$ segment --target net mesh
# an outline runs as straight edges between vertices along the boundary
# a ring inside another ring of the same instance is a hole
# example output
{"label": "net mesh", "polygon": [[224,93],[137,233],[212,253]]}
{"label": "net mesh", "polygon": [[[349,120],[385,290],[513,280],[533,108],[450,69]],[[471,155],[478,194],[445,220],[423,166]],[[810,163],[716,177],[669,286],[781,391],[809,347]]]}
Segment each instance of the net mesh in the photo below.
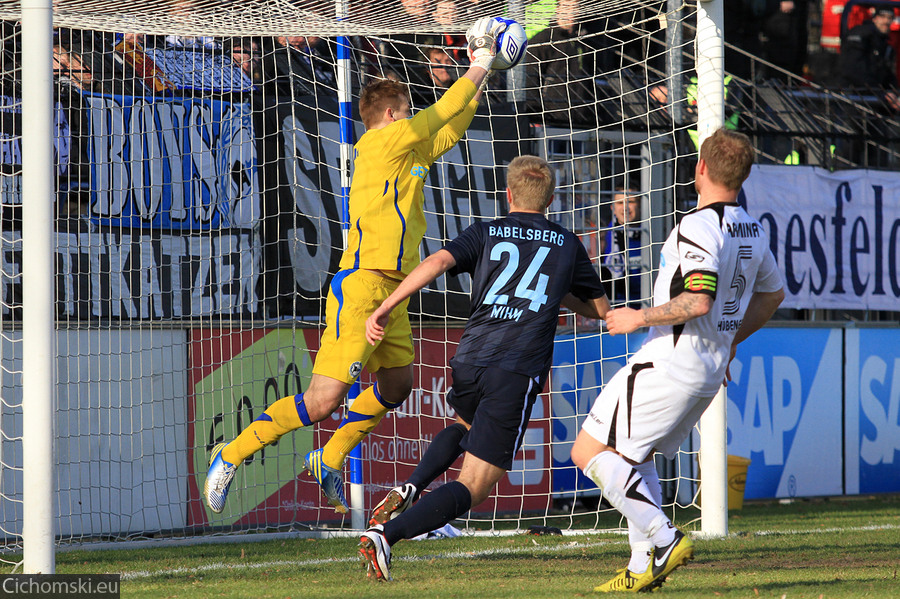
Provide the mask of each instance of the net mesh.
{"label": "net mesh", "polygon": [[[402,33],[463,33],[477,18],[520,12],[518,20],[524,25],[545,26],[554,19],[556,2],[510,2],[506,0],[480,0],[476,2],[441,0],[334,1],[318,0],[263,0],[247,3],[224,3],[214,0],[137,0],[124,4],[106,1],[56,0],[53,4],[55,26],[109,31],[139,30],[151,34],[211,35],[216,36],[273,35],[312,35],[323,36],[354,35],[386,35]],[[616,17],[626,22],[640,21],[644,10],[659,13],[665,1],[586,0],[569,3],[576,19],[585,20],[600,17]],[[21,19],[22,4],[20,0],[1,0],[0,19],[9,20]]]}
{"label": "net mesh", "polygon": [[[341,411],[312,428],[298,430],[255,455],[240,467],[223,514],[208,511],[200,495],[212,445],[232,438],[276,399],[306,389],[324,323],[324,299],[342,251],[341,162],[336,35],[351,35],[350,92],[354,102],[366,81],[387,76],[409,81],[414,109],[430,105],[466,67],[464,29],[480,15],[511,13],[504,2],[463,2],[351,3],[340,20],[334,3],[265,1],[243,5],[208,2],[83,2],[56,2],[53,69],[55,85],[56,240],[58,536],[63,543],[277,530],[321,531],[351,525],[325,505],[313,480],[303,472],[303,455],[324,442],[339,423]],[[520,18],[532,36],[524,65],[493,76],[484,102],[464,140],[433,165],[426,184],[427,229],[421,256],[430,255],[476,220],[504,215],[504,165],[521,152],[545,156],[556,172],[558,189],[548,217],[581,235],[616,304],[649,303],[659,249],[680,210],[692,206],[693,118],[690,94],[695,7],[689,3],[667,12],[665,2],[561,1],[520,5]],[[594,321],[561,315],[550,385],[536,404],[522,450],[494,496],[469,514],[466,525],[493,530],[531,525],[584,526],[607,526],[598,490],[576,470],[567,454],[596,394],[641,342],[641,335],[612,338]],[[0,532],[9,564],[21,549],[23,470],[28,461],[21,451],[21,143],[28,127],[21,120],[21,69],[39,68],[20,53],[19,2],[0,2],[2,24],[0,126],[3,189],[0,318],[2,326],[2,416],[0,428]],[[434,435],[454,420],[446,401],[452,356],[468,314],[468,279],[438,279],[411,302],[416,358],[414,392],[360,447],[366,510],[411,472]],[[659,461],[667,506],[692,504],[696,488],[692,438],[676,461]],[[627,227],[613,226],[615,198],[624,191],[635,199]],[[570,33],[555,26],[566,18],[574,23]],[[363,134],[357,118],[352,136]]]}

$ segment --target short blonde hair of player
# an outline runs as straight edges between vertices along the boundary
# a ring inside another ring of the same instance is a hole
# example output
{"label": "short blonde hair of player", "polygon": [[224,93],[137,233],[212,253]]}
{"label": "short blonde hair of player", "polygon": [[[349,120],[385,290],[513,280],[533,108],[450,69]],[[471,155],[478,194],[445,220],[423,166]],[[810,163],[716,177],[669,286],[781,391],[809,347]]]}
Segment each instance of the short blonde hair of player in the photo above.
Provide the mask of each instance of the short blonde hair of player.
{"label": "short blonde hair of player", "polygon": [[754,162],[756,153],[748,137],[744,134],[722,128],[715,132],[703,142],[700,149],[699,158],[707,163],[708,177],[712,182],[723,186],[730,190],[738,190],[749,175]]}
{"label": "short blonde hair of player", "polygon": [[389,79],[379,79],[367,85],[362,91],[359,101],[359,113],[364,126],[368,129],[379,122],[387,108],[399,110],[403,104],[409,102],[409,92],[408,87],[405,83]]}
{"label": "short blonde hair of player", "polygon": [[545,159],[531,155],[522,155],[512,160],[508,166],[507,177],[507,185],[517,206],[524,209],[544,212],[552,201],[555,187],[555,176]]}

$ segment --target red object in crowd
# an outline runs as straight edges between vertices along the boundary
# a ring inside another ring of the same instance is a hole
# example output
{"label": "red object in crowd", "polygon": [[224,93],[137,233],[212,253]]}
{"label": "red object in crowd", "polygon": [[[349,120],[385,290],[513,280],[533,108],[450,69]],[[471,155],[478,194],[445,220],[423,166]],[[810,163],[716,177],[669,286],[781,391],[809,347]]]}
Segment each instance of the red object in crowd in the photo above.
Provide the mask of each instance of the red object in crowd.
{"label": "red object in crowd", "polygon": [[114,49],[122,60],[131,66],[137,76],[143,80],[145,86],[157,93],[169,93],[175,89],[175,85],[144,51],[140,44],[128,39],[123,39],[115,45]]}
{"label": "red object in crowd", "polygon": [[[825,0],[823,11],[820,44],[824,49],[836,53],[840,53],[841,37],[841,22],[847,0]],[[846,32],[866,21],[872,15],[872,7],[854,4],[850,9],[846,24]],[[895,49],[895,56],[900,57],[900,9],[894,9],[895,19],[891,26],[889,37],[889,44]],[[900,80],[900,60],[896,60],[895,72],[899,82]]]}
{"label": "red object in crowd", "polygon": [[465,35],[443,34],[443,42],[446,48],[447,53],[454,59],[456,63],[462,65],[468,63],[467,54],[467,43]]}
{"label": "red object in crowd", "polygon": [[[825,0],[823,11],[820,44],[825,49],[838,53],[840,52],[841,38],[841,21],[845,6],[849,0]],[[847,19],[847,31],[869,19],[870,14],[870,8],[853,5]]]}

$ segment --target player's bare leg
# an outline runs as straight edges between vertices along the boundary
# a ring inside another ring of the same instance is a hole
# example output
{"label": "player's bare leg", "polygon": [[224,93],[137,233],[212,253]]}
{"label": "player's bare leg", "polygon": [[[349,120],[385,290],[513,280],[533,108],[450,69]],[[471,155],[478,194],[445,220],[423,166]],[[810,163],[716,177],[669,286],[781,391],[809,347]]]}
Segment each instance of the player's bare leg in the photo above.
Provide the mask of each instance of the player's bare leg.
{"label": "player's bare leg", "polygon": [[303,393],[307,411],[310,419],[313,423],[323,420],[332,414],[341,404],[352,386],[352,384],[320,374],[313,373],[307,390]]}
{"label": "player's bare leg", "polygon": [[409,395],[412,389],[413,383],[413,364],[404,366],[391,368],[381,368],[375,374],[383,398],[389,403],[399,403],[404,401]]}
{"label": "player's bare leg", "polygon": [[472,496],[472,505],[477,506],[488,498],[495,486],[507,471],[504,469],[489,463],[471,454],[466,453],[457,482],[464,484]]}

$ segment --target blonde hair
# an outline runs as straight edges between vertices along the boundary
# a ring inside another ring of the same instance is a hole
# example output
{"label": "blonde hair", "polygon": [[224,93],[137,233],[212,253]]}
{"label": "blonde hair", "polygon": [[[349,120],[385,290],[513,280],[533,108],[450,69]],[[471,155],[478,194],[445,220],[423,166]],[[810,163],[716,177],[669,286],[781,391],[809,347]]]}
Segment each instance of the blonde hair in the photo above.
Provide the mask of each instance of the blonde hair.
{"label": "blonde hair", "polygon": [[522,155],[512,160],[508,167],[507,176],[507,185],[517,206],[529,210],[544,212],[552,200],[555,187],[555,176],[545,159],[531,155]]}
{"label": "blonde hair", "polygon": [[408,86],[402,82],[391,79],[380,79],[370,83],[362,90],[359,101],[359,113],[364,126],[368,129],[377,124],[386,109],[391,108],[398,111],[404,102],[408,102],[409,96]]}
{"label": "blonde hair", "polygon": [[751,144],[750,139],[744,134],[720,128],[703,142],[700,149],[699,158],[705,161],[708,169],[707,173],[710,180],[731,190],[738,190],[749,175],[755,159],[755,151]]}

